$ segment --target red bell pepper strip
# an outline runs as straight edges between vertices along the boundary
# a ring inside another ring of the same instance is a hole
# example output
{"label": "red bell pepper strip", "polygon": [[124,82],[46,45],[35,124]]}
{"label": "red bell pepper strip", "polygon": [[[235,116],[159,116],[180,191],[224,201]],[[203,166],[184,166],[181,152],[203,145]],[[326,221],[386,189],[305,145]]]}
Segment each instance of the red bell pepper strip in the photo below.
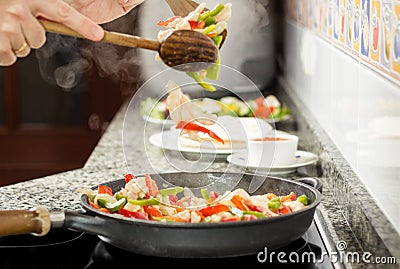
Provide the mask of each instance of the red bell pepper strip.
{"label": "red bell pepper strip", "polygon": [[256,109],[254,113],[255,117],[269,118],[274,109],[274,107],[270,107],[266,105],[265,104],[265,99],[262,97],[260,97],[255,100],[255,101],[257,105]]}
{"label": "red bell pepper strip", "polygon": [[226,205],[219,204],[217,205],[209,206],[205,208],[203,208],[199,210],[203,215],[205,217],[207,217],[218,213],[223,212],[229,211],[229,207]]}
{"label": "red bell pepper strip", "polygon": [[239,195],[235,195],[231,198],[231,202],[239,209],[244,211],[248,211],[249,209],[246,205],[244,199]]}
{"label": "red bell pepper strip", "polygon": [[163,216],[161,211],[157,208],[153,206],[144,206],[143,208],[146,213],[148,214],[151,219],[153,219],[155,217],[161,217]]}
{"label": "red bell pepper strip", "polygon": [[169,23],[173,22],[175,19],[180,18],[182,17],[180,16],[174,16],[166,20],[162,20],[158,21],[157,25],[160,26],[167,27]]}
{"label": "red bell pepper strip", "polygon": [[233,217],[229,217],[223,218],[222,217],[221,222],[232,222],[239,221],[242,219],[238,216],[231,216]]}
{"label": "red bell pepper strip", "polygon": [[153,197],[157,196],[159,192],[158,189],[158,188],[154,180],[152,180],[149,174],[145,174],[145,182],[148,189],[148,195]]}
{"label": "red bell pepper strip", "polygon": [[207,134],[212,138],[223,144],[224,144],[224,140],[220,138],[220,137],[210,130],[204,127],[192,122],[179,121],[176,126],[177,129],[181,129],[185,130],[201,132]]}
{"label": "red bell pepper strip", "polygon": [[205,27],[205,23],[204,21],[200,21],[188,20],[189,24],[190,24],[191,30],[198,29],[203,29]]}
{"label": "red bell pepper strip", "polygon": [[286,205],[282,204],[281,208],[279,210],[279,214],[284,214],[291,213],[290,207],[289,209]]}
{"label": "red bell pepper strip", "polygon": [[288,201],[292,201],[296,200],[296,196],[294,192],[289,193],[291,194],[285,196],[281,196],[281,202]]}
{"label": "red bell pepper strip", "polygon": [[135,176],[134,175],[129,173],[130,174],[127,174],[124,176],[126,184],[127,183],[131,181],[131,180],[135,178]]}
{"label": "red bell pepper strip", "polygon": [[112,189],[110,187],[102,185],[98,185],[98,194],[108,194],[112,196],[113,196]]}
{"label": "red bell pepper strip", "polygon": [[138,219],[147,220],[149,219],[147,215],[142,212],[138,211],[130,211],[123,208],[119,210],[118,209],[118,213],[126,217],[130,217]]}
{"label": "red bell pepper strip", "polygon": [[97,209],[99,209],[99,207],[94,203],[90,201],[89,200],[89,205],[94,208]]}

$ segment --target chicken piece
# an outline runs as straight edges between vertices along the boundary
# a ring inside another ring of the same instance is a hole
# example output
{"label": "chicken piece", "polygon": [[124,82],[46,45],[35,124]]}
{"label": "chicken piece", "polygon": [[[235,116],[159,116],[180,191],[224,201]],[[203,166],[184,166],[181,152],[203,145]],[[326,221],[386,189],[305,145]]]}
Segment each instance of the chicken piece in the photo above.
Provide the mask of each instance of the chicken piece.
{"label": "chicken piece", "polygon": [[196,121],[203,124],[207,125],[214,124],[217,118],[216,114],[208,114],[204,113],[202,109],[192,101],[188,95],[183,94],[180,87],[174,82],[170,80],[167,84],[166,87],[167,92],[169,93],[166,101],[166,105],[170,115],[171,119],[176,123],[182,121],[187,122]]}

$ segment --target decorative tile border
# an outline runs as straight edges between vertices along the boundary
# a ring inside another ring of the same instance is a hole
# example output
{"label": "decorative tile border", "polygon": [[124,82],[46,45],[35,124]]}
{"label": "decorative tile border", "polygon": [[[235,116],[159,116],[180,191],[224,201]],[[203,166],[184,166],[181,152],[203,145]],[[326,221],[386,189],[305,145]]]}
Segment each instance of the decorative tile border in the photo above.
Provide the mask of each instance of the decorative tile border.
{"label": "decorative tile border", "polygon": [[286,0],[286,19],[311,30],[320,37],[333,44],[333,45],[397,84],[400,85],[400,0]]}

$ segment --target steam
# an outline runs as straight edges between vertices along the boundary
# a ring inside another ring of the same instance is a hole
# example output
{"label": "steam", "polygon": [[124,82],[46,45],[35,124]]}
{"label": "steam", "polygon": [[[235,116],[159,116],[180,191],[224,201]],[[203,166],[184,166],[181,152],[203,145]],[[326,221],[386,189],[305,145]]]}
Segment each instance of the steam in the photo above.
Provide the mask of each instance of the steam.
{"label": "steam", "polygon": [[39,69],[43,79],[48,83],[67,91],[73,90],[80,85],[84,76],[93,75],[95,71],[99,77],[109,79],[114,83],[122,87],[130,87],[137,82],[137,71],[138,61],[135,49],[122,47],[115,45],[98,42],[94,42],[77,38],[48,33],[46,45],[36,51],[36,56],[39,62]]}

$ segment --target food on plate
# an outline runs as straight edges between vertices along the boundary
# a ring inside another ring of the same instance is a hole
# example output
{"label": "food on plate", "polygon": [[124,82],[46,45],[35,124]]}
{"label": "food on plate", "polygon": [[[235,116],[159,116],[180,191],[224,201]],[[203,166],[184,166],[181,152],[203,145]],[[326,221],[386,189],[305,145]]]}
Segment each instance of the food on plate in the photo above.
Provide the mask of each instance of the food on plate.
{"label": "food on plate", "polygon": [[[157,24],[168,29],[159,31],[158,36],[158,40],[162,42],[174,31],[184,29],[198,31],[211,38],[217,48],[220,48],[224,38],[224,33],[226,33],[227,23],[231,16],[231,10],[232,4],[230,3],[224,4],[218,3],[213,9],[209,10],[206,7],[206,3],[201,3],[195,10],[189,13],[186,17],[178,16],[174,16],[168,19],[160,21]],[[206,79],[213,80],[217,80],[219,75],[220,56],[218,56],[216,63],[203,70],[196,72],[187,72],[187,74],[195,80],[200,86],[209,91],[216,91],[215,87],[206,81]]]}
{"label": "food on plate", "polygon": [[[201,147],[206,148],[226,150],[236,149],[245,149],[247,145],[247,141],[258,138],[262,138],[273,134],[273,127],[265,121],[255,118],[250,117],[246,118],[235,117],[227,115],[218,117],[214,124],[208,125],[203,125],[200,123],[193,123],[197,125],[190,127],[189,132],[179,132],[178,145],[195,148]],[[175,128],[179,129],[188,130],[186,126],[192,122],[179,122]]]}
{"label": "food on plate", "polygon": [[[216,100],[211,98],[195,99],[190,99],[190,96],[185,95],[185,98],[197,107],[196,111],[199,107],[205,114],[214,114],[218,116],[228,115],[242,117],[256,117],[262,119],[266,119],[269,123],[283,121],[289,118],[292,113],[286,104],[281,104],[277,98],[273,95],[269,95],[263,99],[262,97],[252,100],[243,101],[236,97],[230,96],[221,98]],[[160,100],[149,97],[141,103],[141,111],[142,115],[149,116],[156,119],[165,120],[169,118],[169,111],[166,105],[166,99]]]}
{"label": "food on plate", "polygon": [[156,183],[148,173],[143,176],[136,177],[132,174],[125,174],[125,185],[119,190],[113,193],[112,188],[99,184],[97,190],[87,189],[83,189],[77,190],[81,193],[87,195],[89,205],[95,209],[103,212],[135,219],[164,222],[209,223],[244,221],[248,221],[274,217],[298,211],[307,207],[311,203],[305,194],[297,195],[293,192],[279,196],[273,193],[268,193],[260,195],[251,195],[243,189],[239,188],[232,191],[227,191],[222,194],[204,189],[201,190],[201,197],[196,197],[189,188],[178,186],[163,189],[159,189]]}

